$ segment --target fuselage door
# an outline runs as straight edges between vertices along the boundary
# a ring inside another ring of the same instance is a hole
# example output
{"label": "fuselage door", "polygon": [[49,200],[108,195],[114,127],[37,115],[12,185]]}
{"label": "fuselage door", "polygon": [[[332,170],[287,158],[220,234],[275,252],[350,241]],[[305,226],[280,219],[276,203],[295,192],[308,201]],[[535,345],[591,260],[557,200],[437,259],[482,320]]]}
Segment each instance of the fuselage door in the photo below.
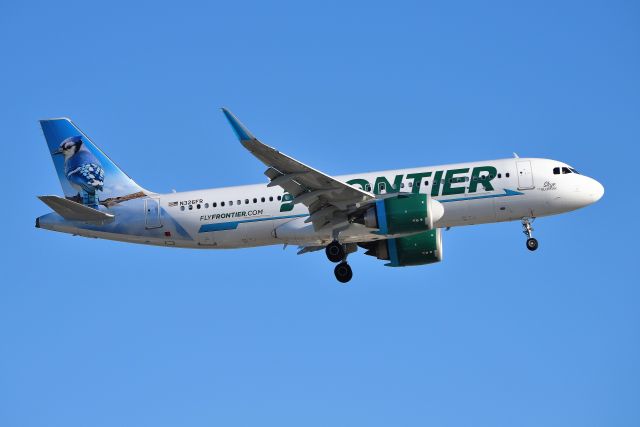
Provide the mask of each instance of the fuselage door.
{"label": "fuselage door", "polygon": [[160,202],[159,198],[149,198],[145,200],[145,228],[149,229],[162,227],[160,215]]}
{"label": "fuselage door", "polygon": [[518,189],[520,190],[531,189],[535,188],[532,173],[531,162],[527,160],[520,160],[516,162],[517,167],[518,179]]}

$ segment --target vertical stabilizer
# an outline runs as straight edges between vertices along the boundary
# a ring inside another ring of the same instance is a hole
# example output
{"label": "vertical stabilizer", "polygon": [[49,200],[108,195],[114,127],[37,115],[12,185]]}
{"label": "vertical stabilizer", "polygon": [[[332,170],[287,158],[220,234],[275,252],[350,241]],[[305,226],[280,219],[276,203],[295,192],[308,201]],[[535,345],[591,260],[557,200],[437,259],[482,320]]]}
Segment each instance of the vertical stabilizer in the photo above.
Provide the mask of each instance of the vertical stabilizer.
{"label": "vertical stabilizer", "polygon": [[85,205],[96,208],[101,204],[108,206],[122,201],[144,196],[146,192],[116,165],[68,118],[42,119],[40,123],[60,181],[66,198]]}

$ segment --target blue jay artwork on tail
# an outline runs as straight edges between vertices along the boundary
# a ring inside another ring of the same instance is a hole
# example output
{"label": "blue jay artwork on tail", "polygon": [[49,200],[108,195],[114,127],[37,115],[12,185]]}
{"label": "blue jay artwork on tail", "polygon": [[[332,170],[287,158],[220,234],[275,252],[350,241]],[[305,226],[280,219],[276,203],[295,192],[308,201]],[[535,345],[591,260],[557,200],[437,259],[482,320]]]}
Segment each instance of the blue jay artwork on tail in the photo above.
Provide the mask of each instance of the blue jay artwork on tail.
{"label": "blue jay artwork on tail", "polygon": [[78,191],[83,204],[96,208],[98,208],[98,199],[96,195],[96,191],[102,191],[104,183],[104,171],[98,159],[83,145],[83,141],[81,136],[74,136],[64,139],[57,150],[52,153],[55,155],[64,155],[64,173],[71,186]]}

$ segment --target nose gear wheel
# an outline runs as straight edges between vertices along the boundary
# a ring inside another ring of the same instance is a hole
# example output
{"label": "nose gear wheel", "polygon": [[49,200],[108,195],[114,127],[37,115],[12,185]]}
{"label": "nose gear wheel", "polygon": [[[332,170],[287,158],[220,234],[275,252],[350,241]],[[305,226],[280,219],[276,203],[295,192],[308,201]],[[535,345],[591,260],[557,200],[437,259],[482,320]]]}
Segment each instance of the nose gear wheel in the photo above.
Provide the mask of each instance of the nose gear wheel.
{"label": "nose gear wheel", "polygon": [[526,244],[527,250],[534,251],[538,249],[538,240],[532,237],[533,228],[531,225],[534,219],[526,217],[522,219],[523,232],[527,237]]}

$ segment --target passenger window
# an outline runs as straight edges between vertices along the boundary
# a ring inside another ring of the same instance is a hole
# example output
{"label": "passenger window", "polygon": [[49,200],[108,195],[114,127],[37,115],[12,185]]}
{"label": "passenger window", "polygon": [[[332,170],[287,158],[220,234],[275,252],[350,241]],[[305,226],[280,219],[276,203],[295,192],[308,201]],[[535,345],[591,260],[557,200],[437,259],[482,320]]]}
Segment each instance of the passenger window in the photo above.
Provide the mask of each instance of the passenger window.
{"label": "passenger window", "polygon": [[424,185],[427,186],[429,185],[429,181],[427,180],[425,180]]}
{"label": "passenger window", "polygon": [[254,204],[257,203],[257,198],[253,198],[253,202]]}
{"label": "passenger window", "polygon": [[371,186],[370,184],[366,184],[366,191],[371,191]]}
{"label": "passenger window", "polygon": [[379,183],[379,191],[381,191],[381,192],[385,190],[385,183],[381,183],[383,182]]}
{"label": "passenger window", "polygon": [[273,202],[273,196],[270,196],[269,199],[270,202]]}
{"label": "passenger window", "polygon": [[229,201],[229,206],[233,206],[233,201]]}
{"label": "passenger window", "polygon": [[183,211],[185,210],[185,206],[180,206],[180,210]]}
{"label": "passenger window", "polygon": [[508,171],[505,175],[506,178],[507,176],[507,179],[510,175],[510,174]]}
{"label": "passenger window", "polygon": [[281,201],[282,197],[283,196],[277,196],[277,200],[280,201]]}
{"label": "passenger window", "polygon": [[193,205],[189,205],[189,210],[193,210]]}
{"label": "passenger window", "polygon": [[263,197],[261,198],[261,202],[265,203],[263,202],[265,202],[265,198]]}
{"label": "passenger window", "polygon": [[249,199],[245,199],[245,204],[249,204]]}
{"label": "passenger window", "polygon": [[410,189],[413,185],[413,182],[409,182],[408,186],[409,186]]}
{"label": "passenger window", "polygon": [[401,188],[405,188],[405,184],[403,183],[401,183]]}
{"label": "passenger window", "polygon": [[205,203],[205,209],[208,209],[209,207],[209,203],[207,203],[209,202]]}
{"label": "passenger window", "polygon": [[562,174],[568,174],[572,172],[568,169],[570,168],[564,167],[562,167]]}
{"label": "passenger window", "polygon": [[225,201],[221,202],[221,206],[224,207],[225,206],[225,202],[223,202]]}
{"label": "passenger window", "polygon": [[199,204],[197,204],[197,209],[201,209],[201,205]]}
{"label": "passenger window", "polygon": [[237,200],[237,204],[240,205],[241,205],[241,200]]}

